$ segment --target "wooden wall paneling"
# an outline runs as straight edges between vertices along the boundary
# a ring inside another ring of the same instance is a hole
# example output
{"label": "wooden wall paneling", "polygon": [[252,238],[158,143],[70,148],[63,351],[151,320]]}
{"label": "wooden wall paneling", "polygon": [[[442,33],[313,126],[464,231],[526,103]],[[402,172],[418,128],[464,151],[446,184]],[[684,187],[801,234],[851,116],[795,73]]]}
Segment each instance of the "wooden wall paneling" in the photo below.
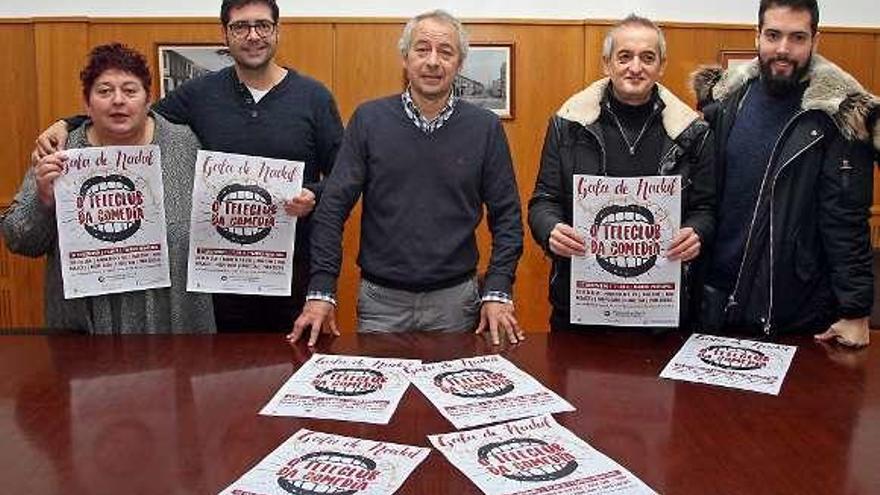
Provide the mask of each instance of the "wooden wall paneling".
{"label": "wooden wall paneling", "polygon": [[15,255],[9,252],[0,238],[0,328],[35,328],[43,325],[43,281],[44,263],[42,259],[33,259]]}
{"label": "wooden wall paneling", "polygon": [[[0,134],[10,138],[4,146],[0,147],[0,211],[5,210],[12,200],[29,166],[29,159],[38,125],[38,91],[36,67],[36,49],[34,24],[29,22],[0,23],[0,59],[5,61],[6,69],[0,77],[0,94],[8,96],[4,105],[4,118],[0,120]],[[11,255],[0,238],[0,327],[34,327],[42,324],[42,261]]]}
{"label": "wooden wall paneling", "polygon": [[874,35],[874,52],[873,63],[874,73],[871,88],[872,92],[876,95],[880,95],[880,33]]}
{"label": "wooden wall paneling", "polygon": [[0,60],[4,61],[5,69],[0,80],[0,94],[7,95],[4,105],[4,118],[0,120],[0,134],[8,137],[7,141],[0,149],[0,207],[0,211],[11,202],[29,165],[29,157],[37,130],[38,106],[34,35],[33,23],[0,24]]}
{"label": "wooden wall paneling", "polygon": [[[514,296],[517,303],[517,316],[521,327],[533,330],[546,329],[549,317],[548,290],[548,278],[550,263],[539,246],[533,241],[527,225],[527,204],[533,190],[540,164],[540,155],[549,118],[566,99],[583,88],[584,59],[581,49],[584,44],[584,32],[581,25],[560,24],[529,25],[478,24],[467,26],[472,42],[514,42],[515,52],[515,70],[513,94],[515,99],[515,119],[502,121],[510,147],[518,183],[524,226],[524,253],[518,268]],[[491,239],[485,219],[478,232],[478,244],[481,252],[480,271],[484,273],[491,254]]]}
{"label": "wooden wall paneling", "polygon": [[873,63],[875,48],[875,35],[866,33],[823,32],[819,36],[818,52],[848,72],[866,87],[870,88],[874,79],[875,68]]}
{"label": "wooden wall paneling", "polygon": [[696,103],[690,82],[691,75],[699,66],[717,64],[718,54],[724,45],[719,32],[704,28],[692,29],[676,27],[663,29],[667,44],[667,65],[661,83],[681,99],[694,108]]}
{"label": "wooden wall paneling", "polygon": [[41,129],[61,117],[81,112],[84,106],[78,81],[79,74],[88,51],[88,26],[86,20],[48,20],[35,22],[34,27],[35,52],[38,104],[38,125]]}
{"label": "wooden wall paneling", "polygon": [[602,61],[602,49],[604,40],[606,33],[610,27],[609,25],[599,25],[586,23],[584,26],[584,51],[583,55],[584,63],[584,77],[582,83],[584,87],[597,80],[605,76]]}
{"label": "wooden wall paneling", "polygon": [[334,25],[326,23],[322,24],[283,21],[280,44],[277,56],[279,63],[320,81],[332,91],[334,91],[334,71],[335,29]]}
{"label": "wooden wall paneling", "polygon": [[[165,23],[147,22],[126,22],[101,21],[89,23],[88,51],[99,45],[115,42],[121,42],[138,51],[144,55],[150,65],[152,76],[152,86],[151,90],[154,101],[159,98],[160,82],[158,51],[158,44],[176,44],[207,43],[220,45],[224,44],[219,22]],[[75,85],[79,88],[78,79]],[[80,64],[86,63],[84,58]]]}
{"label": "wooden wall paneling", "polygon": [[403,75],[402,60],[397,48],[397,42],[403,29],[403,23],[398,24],[378,23],[372,24],[336,24],[335,31],[334,91],[343,118],[346,122],[356,107],[366,101],[401,91],[403,87]]}

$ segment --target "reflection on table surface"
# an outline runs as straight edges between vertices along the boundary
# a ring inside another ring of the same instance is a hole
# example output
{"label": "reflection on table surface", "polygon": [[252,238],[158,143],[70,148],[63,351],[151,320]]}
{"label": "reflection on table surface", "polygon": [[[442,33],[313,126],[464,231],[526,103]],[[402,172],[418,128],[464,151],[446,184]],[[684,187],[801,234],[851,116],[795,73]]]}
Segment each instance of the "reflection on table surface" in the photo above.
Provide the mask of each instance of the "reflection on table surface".
{"label": "reflection on table surface", "polygon": [[[389,425],[258,416],[258,411],[297,367],[311,356],[306,346],[289,347],[278,333],[261,335],[91,337],[81,336],[0,336],[0,439],[0,476],[19,493],[217,493],[300,428],[428,447],[427,435],[455,430],[413,386],[409,388]],[[572,403],[578,411],[555,415],[559,422],[637,475],[658,492],[673,494],[817,493],[880,494],[880,353],[876,347],[854,352],[818,345],[808,338],[786,338],[782,342],[799,347],[779,397],[660,379],[658,373],[686,339],[680,333],[654,336],[625,332],[611,334],[530,334],[523,345],[495,348],[472,334],[347,335],[320,343],[317,352],[439,361],[499,352]],[[400,489],[399,494],[480,493],[435,450]]]}

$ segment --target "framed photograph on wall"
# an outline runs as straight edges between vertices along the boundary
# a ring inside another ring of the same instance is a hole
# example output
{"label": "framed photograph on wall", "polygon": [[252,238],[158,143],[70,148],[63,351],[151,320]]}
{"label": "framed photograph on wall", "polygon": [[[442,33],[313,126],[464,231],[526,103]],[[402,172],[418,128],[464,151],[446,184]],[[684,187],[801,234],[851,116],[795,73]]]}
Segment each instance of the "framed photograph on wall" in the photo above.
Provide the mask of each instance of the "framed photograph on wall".
{"label": "framed photograph on wall", "polygon": [[514,42],[472,42],[470,46],[468,56],[460,72],[455,81],[455,88],[456,96],[484,108],[491,110],[504,119],[514,119]]}
{"label": "framed photograph on wall", "polygon": [[160,88],[160,98],[189,80],[234,64],[227,47],[222,45],[208,44],[158,44],[158,61]]}
{"label": "framed photograph on wall", "polygon": [[739,65],[743,65],[748,63],[758,55],[756,50],[721,50],[719,54],[719,64],[725,69],[733,68]]}

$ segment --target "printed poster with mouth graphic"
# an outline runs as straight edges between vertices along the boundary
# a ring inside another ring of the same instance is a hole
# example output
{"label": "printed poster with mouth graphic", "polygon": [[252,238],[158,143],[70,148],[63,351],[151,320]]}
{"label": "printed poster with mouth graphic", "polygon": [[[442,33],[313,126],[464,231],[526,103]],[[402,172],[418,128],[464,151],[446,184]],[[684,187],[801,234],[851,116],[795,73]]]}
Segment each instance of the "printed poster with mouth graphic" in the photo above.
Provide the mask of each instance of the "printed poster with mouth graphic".
{"label": "printed poster with mouth graphic", "polygon": [[446,434],[428,436],[430,442],[458,469],[463,473],[487,495],[598,495],[604,494],[627,495],[656,494],[651,488],[624,468],[561,426],[549,414],[478,429]]}
{"label": "printed poster with mouth graphic", "polygon": [[55,206],[64,295],[68,299],[165,287],[171,286],[170,279],[160,151],[158,145],[98,147],[68,150],[61,174],[54,182]]}
{"label": "printed poster with mouth graphic", "polygon": [[261,415],[302,417],[360,422],[376,424],[388,424],[409,384],[405,368],[421,364],[419,360],[379,358],[315,354],[294,373],[260,412]]}
{"label": "printed poster with mouth graphic", "polygon": [[498,354],[418,365],[408,368],[410,380],[440,412],[447,419],[458,429],[550,413],[574,411],[574,407],[558,395],[545,387],[531,376]]}
{"label": "printed poster with mouth graphic", "polygon": [[679,323],[681,261],[666,261],[666,249],[679,229],[681,218],[681,178],[677,176],[653,176],[628,178],[582,175],[575,175],[573,182],[573,227],[585,239],[586,255],[572,257],[570,287],[570,322],[574,324],[624,326],[653,326],[676,327]]}
{"label": "printed poster with mouth graphic", "polygon": [[301,429],[283,443],[254,467],[220,493],[220,495],[310,495],[327,494],[350,495],[384,495],[396,492],[416,467],[428,456],[430,449],[419,447],[347,437]]}
{"label": "printed poster with mouth graphic", "polygon": [[774,395],[778,395],[797,348],[793,346],[701,334],[693,334],[661,372],[660,377],[664,378],[745,390]]}
{"label": "printed poster with mouth graphic", "polygon": [[303,178],[304,163],[284,160],[200,150],[196,162],[189,251],[187,290],[193,292],[227,293],[287,296],[291,294],[296,218],[286,214],[282,202],[300,194]]}

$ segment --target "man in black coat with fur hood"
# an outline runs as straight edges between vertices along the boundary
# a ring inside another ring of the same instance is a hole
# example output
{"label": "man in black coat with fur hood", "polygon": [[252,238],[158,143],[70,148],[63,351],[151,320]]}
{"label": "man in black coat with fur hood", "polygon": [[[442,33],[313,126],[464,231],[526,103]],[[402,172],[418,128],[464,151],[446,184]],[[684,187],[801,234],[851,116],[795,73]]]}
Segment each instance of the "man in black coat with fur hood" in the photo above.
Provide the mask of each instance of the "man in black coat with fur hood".
{"label": "man in black coat with fur hood", "polygon": [[695,89],[706,117],[715,132],[717,149],[718,228],[709,252],[701,318],[704,331],[716,332],[733,329],[767,335],[790,332],[814,332],[817,339],[858,347],[869,343],[868,317],[873,300],[872,257],[868,222],[872,191],[872,161],[875,148],[880,148],[880,133],[871,124],[880,100],[870,94],[851,76],[815,52],[818,39],[818,7],[815,0],[761,0],[757,39],[758,59],[725,72],[706,68],[695,74]]}

